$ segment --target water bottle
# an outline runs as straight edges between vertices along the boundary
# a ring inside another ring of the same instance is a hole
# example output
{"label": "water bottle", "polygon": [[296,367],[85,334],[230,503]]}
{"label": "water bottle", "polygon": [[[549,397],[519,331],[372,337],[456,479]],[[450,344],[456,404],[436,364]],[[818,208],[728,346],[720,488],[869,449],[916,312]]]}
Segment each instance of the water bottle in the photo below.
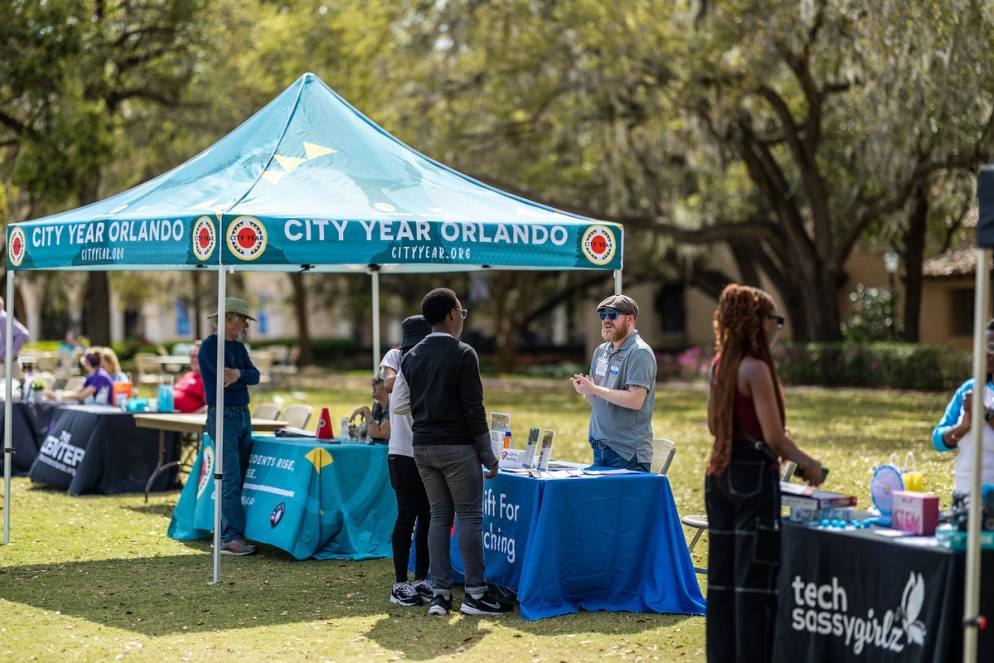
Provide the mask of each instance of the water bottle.
{"label": "water bottle", "polygon": [[159,386],[157,409],[159,413],[171,413],[174,411],[173,392],[173,376],[162,376]]}

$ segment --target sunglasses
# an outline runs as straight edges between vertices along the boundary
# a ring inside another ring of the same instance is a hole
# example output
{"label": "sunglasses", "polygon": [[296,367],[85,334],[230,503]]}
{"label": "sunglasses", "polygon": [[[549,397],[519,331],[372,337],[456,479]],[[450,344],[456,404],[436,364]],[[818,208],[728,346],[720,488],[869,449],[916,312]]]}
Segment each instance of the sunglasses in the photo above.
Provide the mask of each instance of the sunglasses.
{"label": "sunglasses", "polygon": [[458,310],[462,319],[465,320],[467,317],[469,312],[468,309],[463,308],[459,309],[455,309]]}
{"label": "sunglasses", "polygon": [[615,310],[602,310],[597,312],[600,320],[614,320],[618,318],[619,312]]}
{"label": "sunglasses", "polygon": [[781,315],[768,314],[767,317],[773,319],[777,324],[778,328],[782,329],[785,323],[785,316]]}

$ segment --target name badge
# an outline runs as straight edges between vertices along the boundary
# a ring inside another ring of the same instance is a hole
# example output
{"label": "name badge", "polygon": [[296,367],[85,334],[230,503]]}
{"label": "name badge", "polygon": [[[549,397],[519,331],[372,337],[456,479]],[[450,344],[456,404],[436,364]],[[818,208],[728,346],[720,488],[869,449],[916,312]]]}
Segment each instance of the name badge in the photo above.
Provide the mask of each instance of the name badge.
{"label": "name badge", "polygon": [[616,375],[620,373],[620,365],[611,365],[609,370],[611,374]]}
{"label": "name badge", "polygon": [[598,377],[605,377],[607,373],[608,367],[608,362],[605,357],[601,357],[597,362],[595,368],[595,375]]}

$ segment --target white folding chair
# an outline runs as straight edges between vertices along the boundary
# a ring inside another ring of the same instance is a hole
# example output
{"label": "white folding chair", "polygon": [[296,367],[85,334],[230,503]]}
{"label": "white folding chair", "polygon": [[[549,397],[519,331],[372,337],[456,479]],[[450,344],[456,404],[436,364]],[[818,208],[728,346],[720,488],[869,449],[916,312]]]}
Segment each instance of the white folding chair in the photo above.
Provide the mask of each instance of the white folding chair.
{"label": "white folding chair", "polygon": [[674,442],[670,440],[661,438],[652,440],[652,461],[650,467],[651,472],[662,475],[666,475],[674,457],[676,451]]}
{"label": "white folding chair", "polygon": [[267,419],[272,420],[276,419],[279,412],[279,405],[273,402],[266,402],[256,405],[252,413],[252,418],[257,419]]}
{"label": "white folding chair", "polygon": [[295,404],[286,407],[280,415],[281,419],[287,422],[289,426],[302,429],[305,428],[312,414],[312,409],[310,405],[304,404]]}

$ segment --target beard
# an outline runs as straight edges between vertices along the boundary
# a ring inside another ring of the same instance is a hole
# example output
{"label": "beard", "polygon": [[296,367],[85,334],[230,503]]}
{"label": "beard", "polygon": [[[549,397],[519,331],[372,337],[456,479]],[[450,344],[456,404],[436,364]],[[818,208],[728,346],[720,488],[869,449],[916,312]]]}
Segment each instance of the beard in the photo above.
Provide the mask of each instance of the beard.
{"label": "beard", "polygon": [[604,341],[611,342],[616,342],[626,337],[628,334],[631,328],[627,321],[623,321],[619,318],[614,321],[613,328],[607,328],[602,325],[601,334]]}

